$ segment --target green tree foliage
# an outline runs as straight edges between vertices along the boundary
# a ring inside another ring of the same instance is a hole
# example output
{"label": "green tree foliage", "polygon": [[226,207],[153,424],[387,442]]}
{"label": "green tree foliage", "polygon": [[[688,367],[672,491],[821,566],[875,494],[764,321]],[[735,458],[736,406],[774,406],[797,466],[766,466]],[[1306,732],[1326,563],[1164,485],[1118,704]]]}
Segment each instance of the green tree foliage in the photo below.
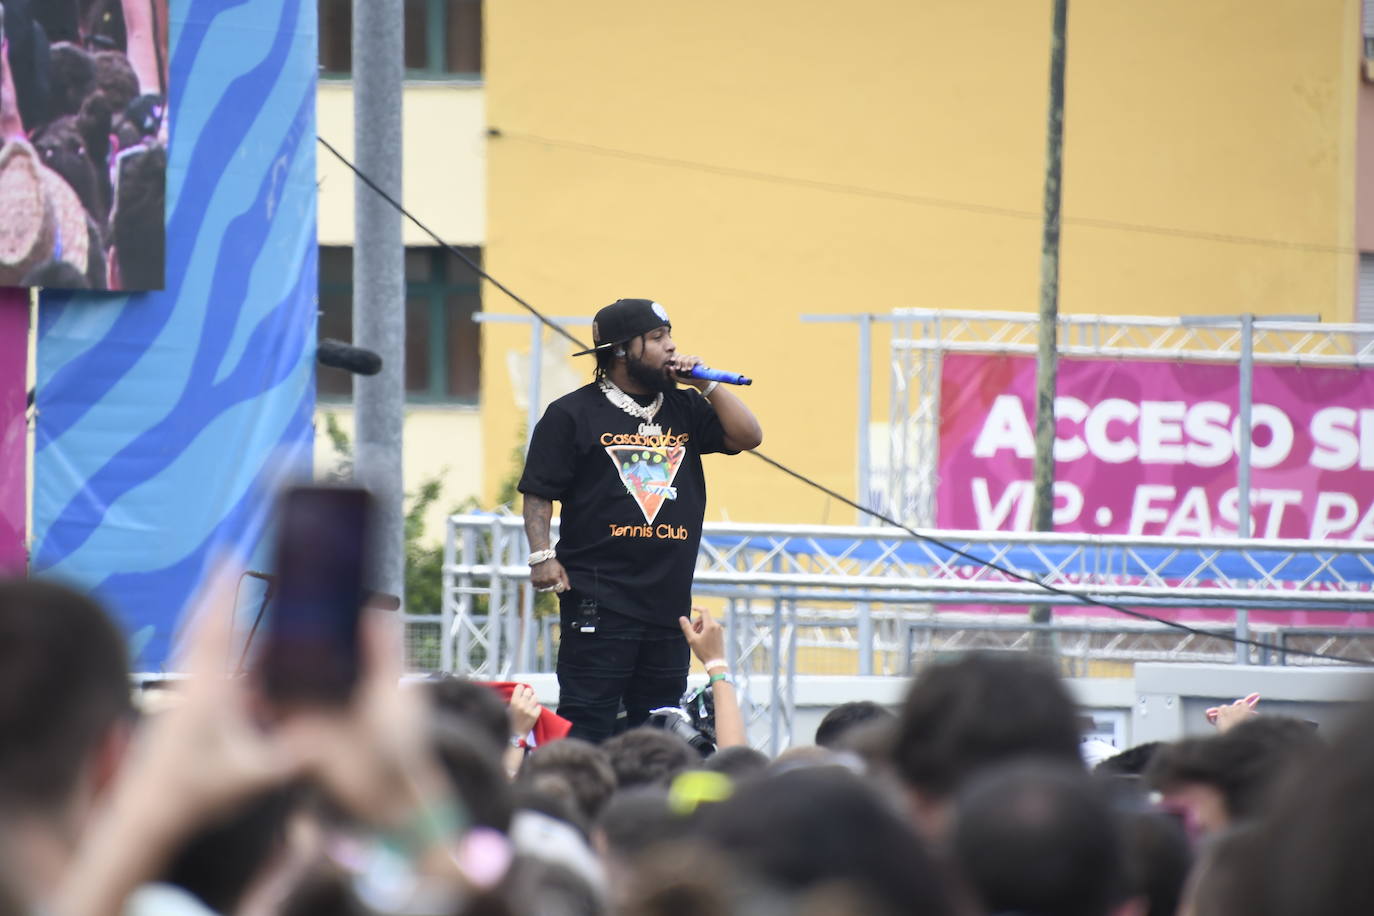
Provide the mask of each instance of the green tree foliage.
{"label": "green tree foliage", "polygon": [[424,541],[425,515],[442,496],[442,484],[438,475],[424,479],[417,490],[407,494],[408,505],[405,511],[404,531],[405,543],[405,564],[404,583],[407,612],[413,614],[439,614],[442,606],[442,585],[443,547],[441,543],[427,545]]}
{"label": "green tree foliage", "polygon": [[[439,614],[442,606],[443,571],[443,544],[425,541],[425,516],[443,497],[442,475],[437,474],[421,480],[417,488],[406,494],[404,530],[405,546],[405,566],[404,581],[407,614]],[[351,439],[332,412],[326,410],[323,415],[325,433],[333,451],[333,464],[323,475],[325,480],[335,483],[351,481],[353,470],[353,447]],[[490,511],[509,514],[518,497],[517,485],[523,468],[525,431],[522,427],[518,433],[517,442],[511,453],[511,465],[498,490],[496,506]],[[557,603],[552,595],[540,593],[536,598],[536,613],[542,615],[556,612]],[[470,498],[450,508],[449,515],[483,510],[478,500]],[[484,613],[485,598],[476,598],[476,613]]]}

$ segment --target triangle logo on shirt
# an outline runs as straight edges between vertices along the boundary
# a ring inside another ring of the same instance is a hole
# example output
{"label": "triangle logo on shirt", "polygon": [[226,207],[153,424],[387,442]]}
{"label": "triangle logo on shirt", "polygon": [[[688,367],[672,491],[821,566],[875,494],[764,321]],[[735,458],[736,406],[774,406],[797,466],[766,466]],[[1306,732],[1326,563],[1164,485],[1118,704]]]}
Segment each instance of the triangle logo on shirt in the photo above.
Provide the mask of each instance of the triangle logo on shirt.
{"label": "triangle logo on shirt", "polygon": [[654,521],[665,500],[677,499],[676,489],[672,486],[685,454],[685,446],[670,447],[622,446],[609,446],[605,448],[629,494],[636,500],[648,525]]}

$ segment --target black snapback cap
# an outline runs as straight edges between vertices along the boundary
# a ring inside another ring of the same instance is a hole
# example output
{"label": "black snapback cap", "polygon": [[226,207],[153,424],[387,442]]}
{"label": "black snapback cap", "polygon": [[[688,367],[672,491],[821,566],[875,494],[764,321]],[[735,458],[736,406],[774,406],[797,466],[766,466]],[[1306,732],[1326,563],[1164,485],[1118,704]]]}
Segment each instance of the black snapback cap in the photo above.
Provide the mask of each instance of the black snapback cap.
{"label": "black snapback cap", "polygon": [[652,300],[639,298],[624,298],[604,307],[598,311],[593,321],[594,347],[572,354],[576,356],[585,355],[612,346],[618,345],[660,327],[671,325],[667,312],[660,304]]}

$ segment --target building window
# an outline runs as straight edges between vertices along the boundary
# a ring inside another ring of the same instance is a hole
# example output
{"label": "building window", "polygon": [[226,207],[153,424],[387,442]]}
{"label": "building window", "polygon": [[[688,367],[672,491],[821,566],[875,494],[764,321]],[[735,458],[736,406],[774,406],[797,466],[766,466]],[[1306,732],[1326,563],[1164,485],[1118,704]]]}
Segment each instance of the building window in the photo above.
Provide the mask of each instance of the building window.
{"label": "building window", "polygon": [[[406,291],[406,386],[408,402],[476,405],[478,399],[480,372],[480,329],[471,316],[481,309],[479,280],[459,258],[438,247],[407,248],[405,255]],[[352,342],[352,249],[348,247],[320,247],[319,336]],[[352,395],[352,376],[341,370],[321,366],[317,368],[318,395],[321,400],[350,400]],[[463,248],[463,254],[480,264],[481,248]]]}
{"label": "building window", "polygon": [[[480,79],[482,72],[482,0],[404,0],[404,47],[406,74],[410,79]],[[319,0],[320,67],[325,78],[349,78],[351,71],[352,0]]]}

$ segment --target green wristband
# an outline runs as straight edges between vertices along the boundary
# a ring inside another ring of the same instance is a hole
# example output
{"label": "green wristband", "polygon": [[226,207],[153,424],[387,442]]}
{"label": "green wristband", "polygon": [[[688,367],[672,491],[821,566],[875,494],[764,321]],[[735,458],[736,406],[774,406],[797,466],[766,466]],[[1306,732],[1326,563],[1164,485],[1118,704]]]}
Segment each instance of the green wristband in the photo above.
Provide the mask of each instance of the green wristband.
{"label": "green wristband", "polygon": [[734,686],[734,681],[730,676],[729,672],[718,672],[718,673],[710,675],[708,679],[708,687],[718,682],[724,681]]}

